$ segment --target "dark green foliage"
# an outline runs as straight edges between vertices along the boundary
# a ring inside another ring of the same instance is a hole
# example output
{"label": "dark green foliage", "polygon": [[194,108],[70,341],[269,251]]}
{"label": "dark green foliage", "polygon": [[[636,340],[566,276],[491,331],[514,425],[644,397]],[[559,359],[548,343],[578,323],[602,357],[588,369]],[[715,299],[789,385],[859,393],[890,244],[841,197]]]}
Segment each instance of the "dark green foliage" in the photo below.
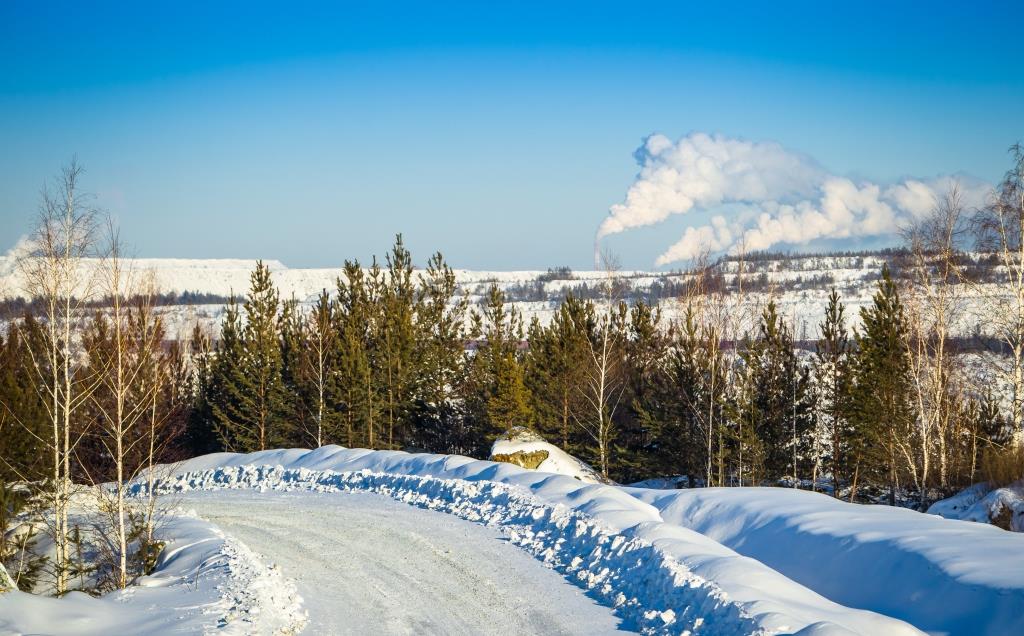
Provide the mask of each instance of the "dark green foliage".
{"label": "dark green foliage", "polygon": [[[35,370],[28,339],[40,339],[39,324],[30,316],[26,316],[23,320],[10,322],[5,339],[0,332],[0,480],[17,481],[35,481],[47,475],[45,439],[53,435],[48,429],[49,424],[48,409],[34,383]],[[43,350],[38,341],[35,350]]]}
{"label": "dark green foliage", "polygon": [[910,362],[906,344],[908,325],[898,291],[887,266],[883,267],[872,305],[861,309],[862,330],[856,337],[858,351],[856,357],[856,385],[854,389],[855,421],[860,434],[851,452],[856,474],[888,484],[889,489],[889,503],[894,506],[902,463],[900,445],[907,443],[913,434],[914,413]]}
{"label": "dark green foliage", "polygon": [[635,481],[648,476],[652,458],[658,454],[657,441],[664,439],[662,413],[666,396],[659,391],[662,385],[661,379],[666,375],[665,362],[670,343],[668,335],[663,327],[660,310],[640,301],[631,308],[624,342],[625,364],[623,369],[625,376],[623,404],[624,408],[616,432],[617,444],[616,477],[625,481]]}
{"label": "dark green foliage", "polygon": [[806,461],[809,454],[815,421],[814,396],[810,388],[809,368],[797,360],[789,330],[777,314],[775,302],[770,300],[762,315],[759,338],[748,341],[742,356],[745,368],[744,379],[744,399],[737,416],[749,424],[748,433],[756,437],[759,457],[767,477],[774,479],[786,476],[799,476],[807,473]]}
{"label": "dark green foliage", "polygon": [[485,454],[492,440],[513,425],[534,427],[532,410],[529,406],[530,398],[522,378],[519,345],[524,336],[521,319],[515,308],[506,309],[504,294],[496,285],[491,285],[485,305],[481,310],[472,312],[469,337],[478,344],[468,362],[466,381],[463,387],[467,419],[475,424],[467,442],[472,454]]}
{"label": "dark green foliage", "polygon": [[211,407],[218,436],[226,449],[245,452],[281,446],[288,441],[292,432],[289,418],[291,401],[285,390],[283,376],[284,364],[280,338],[279,319],[280,303],[268,269],[261,261],[252,275],[250,289],[243,307],[247,322],[242,326],[237,304],[229,303],[224,320],[221,340],[213,373]]}
{"label": "dark green foliage", "polygon": [[439,252],[428,261],[426,270],[420,276],[416,307],[416,345],[414,349],[416,367],[414,401],[410,414],[412,447],[450,453],[468,453],[468,447],[464,444],[465,428],[458,388],[463,382],[466,369],[464,319],[468,301],[465,297],[457,298],[456,276]]}
{"label": "dark green foliage", "polygon": [[342,438],[346,445],[376,448],[379,441],[380,413],[382,401],[379,396],[379,383],[372,366],[376,355],[376,330],[375,309],[379,270],[375,265],[368,280],[357,262],[345,261],[344,279],[338,279],[338,298],[335,316],[337,336],[337,384]]}
{"label": "dark green foliage", "polygon": [[596,326],[593,302],[581,300],[570,293],[558,308],[547,327],[542,327],[538,320],[532,321],[528,333],[529,348],[526,361],[526,382],[533,398],[533,406],[538,430],[548,439],[555,442],[570,453],[579,454],[581,446],[587,442],[581,438],[576,419],[586,403],[579,391],[585,380],[585,364],[589,357],[589,339]]}
{"label": "dark green foliage", "polygon": [[[30,593],[45,571],[47,558],[37,554],[35,549],[39,534],[31,523],[27,523],[19,528],[18,532],[12,531],[24,515],[33,516],[30,507],[30,491],[26,485],[15,485],[0,478],[0,562],[19,590]],[[4,591],[0,584],[0,594]]]}
{"label": "dark green foliage", "polygon": [[815,456],[820,459],[820,470],[832,473],[833,495],[838,496],[841,482],[852,482],[857,447],[861,437],[856,426],[858,420],[853,417],[853,370],[852,348],[844,316],[845,308],[834,288],[830,295],[824,321],[820,325],[821,336],[817,344],[815,363],[821,424],[822,439],[816,440]]}

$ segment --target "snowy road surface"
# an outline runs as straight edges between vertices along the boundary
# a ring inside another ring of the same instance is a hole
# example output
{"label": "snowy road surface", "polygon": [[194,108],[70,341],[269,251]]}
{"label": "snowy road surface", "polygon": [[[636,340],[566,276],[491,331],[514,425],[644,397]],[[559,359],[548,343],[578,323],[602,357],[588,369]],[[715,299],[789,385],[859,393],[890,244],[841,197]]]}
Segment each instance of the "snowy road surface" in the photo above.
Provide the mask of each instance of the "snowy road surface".
{"label": "snowy road surface", "polygon": [[602,634],[619,632],[618,621],[609,608],[597,604],[577,588],[521,550],[505,542],[497,531],[436,512],[415,508],[378,495],[218,491],[172,495],[184,508],[191,508],[282,568],[284,574],[295,580],[311,619],[303,634]]}

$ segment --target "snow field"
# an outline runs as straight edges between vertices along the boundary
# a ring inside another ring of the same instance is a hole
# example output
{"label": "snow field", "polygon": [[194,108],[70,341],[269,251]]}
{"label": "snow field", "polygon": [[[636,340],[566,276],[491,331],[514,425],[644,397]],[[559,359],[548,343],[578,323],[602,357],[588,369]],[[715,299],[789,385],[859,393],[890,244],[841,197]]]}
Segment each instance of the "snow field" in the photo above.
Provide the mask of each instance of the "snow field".
{"label": "snow field", "polygon": [[160,481],[162,490],[179,491],[242,488],[328,492],[375,492],[415,506],[449,513],[464,519],[498,528],[513,542],[614,608],[627,627],[649,633],[764,634],[788,633],[841,634],[920,634],[906,623],[871,612],[843,607],[798,584],[762,564],[689,529],[664,522],[656,509],[615,487],[583,483],[570,477],[526,470],[513,466],[455,456],[415,455],[400,452],[352,450],[331,446],[312,451],[298,450],[265,451],[246,455],[220,453],[189,460],[171,467],[175,476]]}

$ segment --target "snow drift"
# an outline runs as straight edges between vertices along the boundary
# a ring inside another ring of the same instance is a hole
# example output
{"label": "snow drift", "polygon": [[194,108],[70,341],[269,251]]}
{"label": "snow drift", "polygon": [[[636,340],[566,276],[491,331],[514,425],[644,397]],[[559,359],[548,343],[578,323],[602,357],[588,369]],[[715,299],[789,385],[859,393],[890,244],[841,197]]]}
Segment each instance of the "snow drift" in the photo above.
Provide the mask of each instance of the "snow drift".
{"label": "snow drift", "polygon": [[709,488],[679,491],[627,490],[634,496],[656,507],[664,521],[695,530],[743,554],[758,560],[835,601],[897,617],[927,631],[952,634],[1024,634],[1024,537],[985,525],[951,521],[905,509],[851,504],[818,493],[780,488]]}
{"label": "snow drift", "polygon": [[512,541],[589,591],[591,595],[614,607],[629,627],[659,633],[764,634],[786,633],[825,634],[919,634],[908,624],[871,612],[843,607],[796,583],[759,562],[743,556],[694,531],[664,521],[657,509],[612,486],[582,483],[574,478],[463,457],[327,447],[316,450],[272,450],[244,455],[223,453],[192,459],[170,467],[173,476],[162,481],[160,487],[172,490],[228,488],[376,492],[422,507],[438,510],[500,529]]}

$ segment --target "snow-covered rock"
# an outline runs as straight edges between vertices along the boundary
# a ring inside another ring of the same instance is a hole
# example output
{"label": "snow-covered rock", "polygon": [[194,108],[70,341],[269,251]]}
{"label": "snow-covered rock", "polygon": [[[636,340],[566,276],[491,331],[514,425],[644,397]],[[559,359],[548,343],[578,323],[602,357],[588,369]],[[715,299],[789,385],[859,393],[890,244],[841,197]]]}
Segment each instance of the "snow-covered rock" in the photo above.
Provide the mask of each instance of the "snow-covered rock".
{"label": "snow-covered rock", "polygon": [[545,440],[537,433],[525,427],[516,427],[497,439],[492,445],[490,456],[491,461],[509,463],[530,470],[535,470],[569,476],[587,483],[608,483],[601,475],[589,465]]}
{"label": "snow-covered rock", "polygon": [[947,518],[991,524],[1006,530],[1017,532],[1024,532],[1024,481],[1004,487],[994,489],[984,482],[971,486],[951,497],[937,502],[928,508],[928,513]]}

